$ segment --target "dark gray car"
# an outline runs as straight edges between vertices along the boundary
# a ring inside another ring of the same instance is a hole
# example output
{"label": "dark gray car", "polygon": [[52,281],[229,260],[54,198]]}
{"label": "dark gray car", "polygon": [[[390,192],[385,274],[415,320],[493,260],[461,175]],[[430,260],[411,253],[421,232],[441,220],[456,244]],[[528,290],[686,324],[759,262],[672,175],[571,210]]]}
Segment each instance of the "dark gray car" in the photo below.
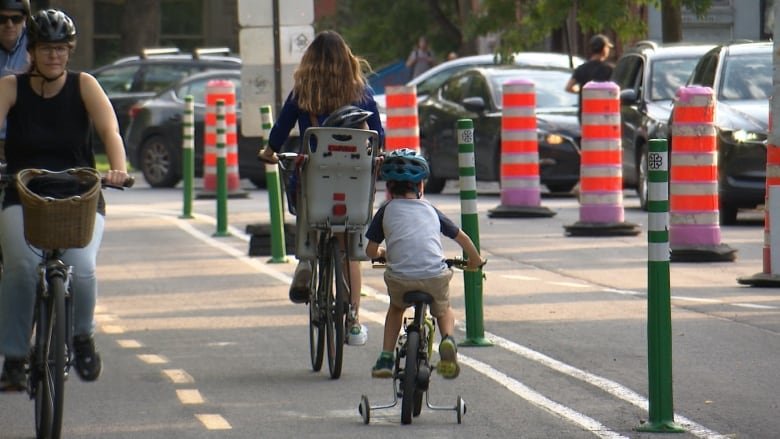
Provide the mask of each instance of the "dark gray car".
{"label": "dark gray car", "polygon": [[647,151],[648,139],[668,138],[668,124],[676,91],[685,84],[699,59],[715,45],[708,44],[681,44],[661,45],[651,41],[642,41],[626,51],[618,60],[611,79],[618,84],[621,90],[621,121],[623,158],[623,175],[624,187],[637,189],[642,209],[647,209]]}

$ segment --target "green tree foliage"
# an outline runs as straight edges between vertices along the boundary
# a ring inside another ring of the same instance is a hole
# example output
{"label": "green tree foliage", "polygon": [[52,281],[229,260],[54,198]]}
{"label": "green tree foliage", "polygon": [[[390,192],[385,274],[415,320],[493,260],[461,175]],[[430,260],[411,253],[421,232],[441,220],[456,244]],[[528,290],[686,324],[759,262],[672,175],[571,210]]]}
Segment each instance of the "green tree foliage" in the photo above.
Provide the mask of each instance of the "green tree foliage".
{"label": "green tree foliage", "polygon": [[452,37],[452,29],[447,29],[439,24],[440,19],[432,8],[437,7],[456,28],[460,29],[457,18],[457,0],[339,0],[338,5],[338,12],[333,16],[315,23],[316,30],[333,29],[340,33],[352,48],[353,52],[367,59],[373,68],[377,69],[387,64],[406,59],[421,35],[425,35],[437,59],[441,61],[449,51],[457,51],[461,43],[460,39]]}

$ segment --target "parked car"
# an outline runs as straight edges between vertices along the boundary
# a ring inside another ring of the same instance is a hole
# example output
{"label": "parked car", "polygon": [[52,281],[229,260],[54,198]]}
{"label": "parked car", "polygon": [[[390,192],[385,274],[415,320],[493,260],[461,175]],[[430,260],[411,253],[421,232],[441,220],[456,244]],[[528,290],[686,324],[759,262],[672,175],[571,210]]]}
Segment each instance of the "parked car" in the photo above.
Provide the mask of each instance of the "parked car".
{"label": "parked car", "polygon": [[640,206],[646,210],[648,193],[647,168],[647,151],[648,139],[668,138],[668,124],[676,91],[685,84],[698,60],[709,50],[716,46],[709,44],[681,44],[660,45],[651,41],[641,41],[629,49],[619,58],[613,71],[612,80],[620,86],[623,175],[624,187],[636,189],[640,200]]}
{"label": "parked car", "polygon": [[[228,48],[200,48],[191,53],[182,53],[176,48],[162,48],[158,49],[144,49],[140,55],[122,58],[110,64],[94,69],[91,73],[98,81],[110,99],[119,123],[120,133],[125,131],[129,121],[129,108],[142,99],[149,98],[183,78],[195,73],[210,70],[219,70],[234,69],[239,72],[241,65],[240,57],[230,56]],[[92,135],[93,149],[101,152],[104,148],[99,137]]]}
{"label": "parked car", "polygon": [[500,181],[502,99],[503,83],[512,78],[524,78],[535,82],[537,108],[536,112],[539,147],[540,180],[551,192],[568,192],[579,182],[580,158],[579,145],[580,131],[577,115],[578,104],[577,95],[566,92],[564,88],[572,73],[572,69],[504,66],[470,68],[455,74],[418,104],[419,111],[421,151],[430,162],[431,174],[426,185],[426,191],[432,193],[440,192],[448,179],[456,179],[459,175],[456,123],[458,119],[468,118],[474,121],[475,162],[477,179],[485,181]]}
{"label": "parked car", "polygon": [[265,187],[264,165],[257,159],[257,153],[261,145],[261,139],[257,137],[244,137],[241,133],[241,112],[240,103],[241,83],[239,70],[214,70],[192,75],[165,89],[152,98],[144,100],[134,105],[130,111],[132,116],[124,136],[128,159],[133,167],[141,171],[146,181],[153,187],[173,187],[182,179],[181,151],[182,147],[183,117],[186,95],[193,95],[195,105],[194,122],[195,133],[194,138],[195,176],[202,176],[203,167],[205,103],[206,88],[209,81],[217,79],[230,81],[234,84],[236,96],[237,135],[239,162],[239,177],[248,179],[257,187]]}
{"label": "parked car", "polygon": [[[705,86],[713,88],[716,101],[715,126],[717,134],[720,223],[726,225],[736,223],[738,210],[742,208],[755,208],[765,202],[766,167],[769,109],[769,98],[772,94],[773,60],[773,42],[741,42],[721,45],[707,52],[697,63],[687,84]],[[673,136],[671,136],[670,148],[673,148]],[[673,155],[670,164],[674,166]]]}
{"label": "parked car", "polygon": [[[466,56],[447,61],[437,65],[407,82],[408,86],[415,85],[418,98],[418,102],[435,90],[455,73],[471,67],[484,67],[498,65],[500,60],[493,54],[485,54],[481,55]],[[575,68],[584,62],[582,58],[559,53],[545,52],[517,52],[513,56],[514,65],[521,66],[553,67],[562,68]],[[385,116],[386,98],[385,94],[379,94],[375,96],[381,117],[384,123]]]}

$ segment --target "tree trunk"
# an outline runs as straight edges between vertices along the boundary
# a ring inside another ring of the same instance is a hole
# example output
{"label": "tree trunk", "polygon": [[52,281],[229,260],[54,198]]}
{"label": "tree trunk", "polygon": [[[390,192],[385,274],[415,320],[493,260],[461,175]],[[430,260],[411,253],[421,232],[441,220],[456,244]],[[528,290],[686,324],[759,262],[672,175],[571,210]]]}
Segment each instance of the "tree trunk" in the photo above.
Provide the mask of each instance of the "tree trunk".
{"label": "tree trunk", "polygon": [[121,45],[120,49],[122,54],[139,54],[144,47],[155,47],[159,45],[160,29],[160,0],[125,0],[123,11],[121,26]]}
{"label": "tree trunk", "polygon": [[665,43],[678,42],[682,41],[682,24],[680,0],[663,0],[661,8],[662,22],[662,41]]}

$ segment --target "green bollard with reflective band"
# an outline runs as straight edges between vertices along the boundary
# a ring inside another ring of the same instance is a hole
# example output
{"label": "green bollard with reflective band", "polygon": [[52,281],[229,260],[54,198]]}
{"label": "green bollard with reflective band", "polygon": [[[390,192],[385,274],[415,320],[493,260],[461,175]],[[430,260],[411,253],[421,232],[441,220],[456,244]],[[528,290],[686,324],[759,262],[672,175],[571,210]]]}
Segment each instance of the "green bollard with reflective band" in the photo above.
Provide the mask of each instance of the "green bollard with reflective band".
{"label": "green bollard with reflective band", "polygon": [[[284,231],[284,213],[282,203],[280,184],[280,179],[277,165],[265,164],[265,172],[269,202],[269,206],[271,233],[271,250],[272,258],[267,262],[274,263],[284,263],[288,262],[286,255],[286,247]],[[272,124],[272,108],[269,104],[260,108],[263,139],[262,147],[268,146],[268,140]]]}
{"label": "green bollard with reflective band", "polygon": [[683,427],[674,422],[672,372],[670,280],[669,209],[669,158],[667,141],[662,139],[650,139],[647,159],[649,188],[648,205],[648,331],[649,420],[636,427],[637,431],[672,433],[685,431]]}
{"label": "green bollard with reflective band", "polygon": [[[471,239],[479,251],[479,231],[477,207],[477,196],[475,162],[474,134],[473,123],[472,119],[459,119],[457,123],[457,128],[459,159],[459,176],[462,229]],[[481,269],[476,271],[464,271],[466,326],[466,339],[459,344],[466,346],[492,346],[491,342],[484,337],[484,326],[482,296],[482,284],[483,274]]]}
{"label": "green bollard with reflective band", "polygon": [[185,96],[185,108],[183,118],[182,166],[183,188],[183,201],[182,214],[179,218],[190,219],[194,218],[192,214],[193,186],[194,178],[194,99],[192,95]]}
{"label": "green bollard with reflective band", "polygon": [[228,224],[227,219],[227,199],[228,195],[227,178],[227,166],[226,159],[227,155],[226,138],[225,102],[222,98],[216,101],[216,147],[217,167],[216,171],[217,185],[216,197],[217,219],[217,227],[214,236],[219,237],[229,236],[227,229]]}

